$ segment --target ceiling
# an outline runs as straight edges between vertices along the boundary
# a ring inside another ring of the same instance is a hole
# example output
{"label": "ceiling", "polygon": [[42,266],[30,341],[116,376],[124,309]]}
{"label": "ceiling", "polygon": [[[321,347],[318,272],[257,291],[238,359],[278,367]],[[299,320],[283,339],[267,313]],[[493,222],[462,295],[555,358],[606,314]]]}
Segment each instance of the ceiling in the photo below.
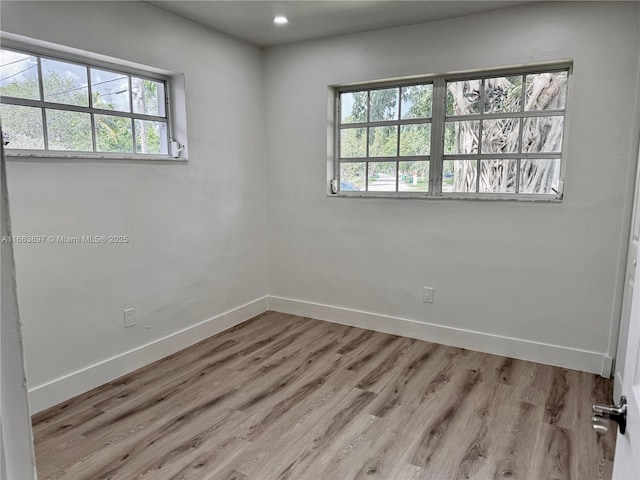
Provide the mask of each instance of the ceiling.
{"label": "ceiling", "polygon": [[[359,1],[345,0],[318,1],[314,0],[254,1],[237,0],[231,1],[205,0],[198,1],[186,0],[148,0],[147,3],[195,22],[242,39],[260,47],[265,47],[324,37],[413,24],[467,15],[505,8],[531,2],[527,0],[505,1],[445,1],[363,0]],[[274,25],[272,21],[276,15],[286,15],[290,22],[286,25]]]}

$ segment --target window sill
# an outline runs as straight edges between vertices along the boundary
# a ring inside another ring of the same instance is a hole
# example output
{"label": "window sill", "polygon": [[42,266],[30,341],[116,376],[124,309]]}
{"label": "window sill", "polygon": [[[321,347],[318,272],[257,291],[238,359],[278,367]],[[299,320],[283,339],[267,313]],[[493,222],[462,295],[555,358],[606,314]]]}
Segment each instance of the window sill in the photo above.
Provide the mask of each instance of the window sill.
{"label": "window sill", "polygon": [[401,194],[385,192],[353,192],[347,193],[343,192],[339,192],[335,194],[328,192],[327,197],[353,198],[368,199],[380,198],[391,199],[450,200],[497,201],[557,203],[562,203],[563,199],[559,198],[555,195],[516,195],[494,194],[446,194],[438,195],[418,194],[414,193],[410,194]]}
{"label": "window sill", "polygon": [[181,163],[188,162],[188,158],[177,158],[167,155],[153,155],[137,154],[115,153],[76,152],[29,150],[18,150],[4,149],[6,159],[15,159],[26,160],[30,159],[75,160],[122,160],[156,162],[176,162]]}

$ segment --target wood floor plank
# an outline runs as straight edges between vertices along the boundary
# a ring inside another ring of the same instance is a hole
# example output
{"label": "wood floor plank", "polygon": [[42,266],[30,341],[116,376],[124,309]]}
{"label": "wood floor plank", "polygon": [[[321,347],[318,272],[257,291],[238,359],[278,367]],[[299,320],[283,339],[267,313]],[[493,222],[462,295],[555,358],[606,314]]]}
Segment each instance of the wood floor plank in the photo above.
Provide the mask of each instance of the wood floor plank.
{"label": "wood floor plank", "polygon": [[[572,459],[572,469],[579,478],[587,480],[600,480],[611,477],[613,468],[613,462],[617,429],[616,424],[612,422],[608,433],[603,436],[596,437],[596,442],[589,442],[577,450]],[[576,421],[573,431],[575,435],[587,437],[592,435],[590,424],[593,403],[609,403],[613,394],[611,382],[599,376],[591,375],[584,372],[579,372],[579,391],[583,392],[578,396]],[[590,395],[585,394],[590,391]],[[593,459],[598,459],[595,463]]]}
{"label": "wood floor plank", "polygon": [[[137,478],[153,470],[159,465],[170,463],[177,457],[196,450],[203,441],[212,438],[226,438],[231,435],[235,426],[241,419],[241,413],[226,410],[214,410],[209,413],[192,417],[178,423],[170,421],[140,430],[137,435],[128,435],[116,442],[112,442],[88,456],[68,469],[69,478],[80,479],[126,479]],[[154,478],[165,473],[156,470]]]}
{"label": "wood floor plank", "polygon": [[[269,442],[253,441],[251,447],[244,456],[232,465],[234,469],[251,477],[260,475],[265,476],[270,472],[275,475],[283,470],[303,455],[311,441],[312,432],[327,419],[328,413],[338,409],[347,399],[354,389],[336,389],[334,385],[324,384],[318,391],[314,397],[310,398],[291,409],[282,421],[270,425],[265,432],[265,437],[273,439]],[[247,427],[260,421],[264,414],[257,413],[245,426],[238,429],[239,432],[250,432]]]}
{"label": "wood floor plank", "polygon": [[41,480],[115,479],[318,480],[369,479],[376,480],[475,479],[610,479],[615,448],[615,430],[597,438],[590,426],[592,402],[611,403],[612,381],[590,374],[375,332],[271,311],[41,413],[33,417],[36,459]]}
{"label": "wood floor plank", "polygon": [[[211,352],[208,358],[204,357],[198,362],[189,361],[186,368],[167,378],[163,378],[164,382],[156,382],[151,385],[147,385],[144,395],[130,395],[116,403],[102,402],[93,405],[105,411],[109,407],[106,415],[84,424],[81,433],[88,437],[98,434],[103,435],[107,432],[117,430],[117,424],[122,420],[135,421],[140,421],[157,411],[163,412],[172,408],[173,402],[180,403],[184,398],[195,390],[216,390],[216,385],[221,384],[223,379],[231,375],[229,368],[239,361],[277,340],[279,335],[284,333],[291,325],[277,325],[275,331],[265,332],[245,343],[239,343],[228,350]],[[225,389],[229,394],[236,393],[229,391],[226,384]],[[212,400],[219,399],[215,395]],[[193,349],[188,349],[189,354]]]}
{"label": "wood floor plank", "polygon": [[[207,439],[205,433],[200,433],[193,436],[183,445],[166,453],[152,462],[147,464],[137,478],[141,480],[154,480],[160,475],[166,478],[173,478],[185,480],[190,479],[196,480],[201,479],[204,475],[211,478],[226,470],[230,462],[243,453],[250,443],[235,436],[230,431],[226,437],[220,438],[220,433],[216,431],[216,435],[211,435]],[[182,454],[185,448],[200,451],[196,456]]]}
{"label": "wood floor plank", "polygon": [[[281,403],[270,406],[271,410],[255,412],[249,420],[238,429],[238,434],[244,437],[252,436],[255,425],[265,425],[260,432],[266,438],[274,439],[270,442],[252,441],[253,446],[249,451],[244,462],[235,469],[243,473],[250,474],[258,469],[263,474],[265,466],[263,459],[277,456],[280,462],[289,457],[289,464],[297,457],[296,448],[305,449],[305,435],[317,425],[325,420],[329,413],[339,409],[349,394],[353,393],[353,382],[345,381],[348,373],[343,363],[343,359],[338,355],[335,375],[320,382],[311,382],[307,385],[317,385],[317,391],[298,402],[292,403],[286,402],[289,408],[281,409]],[[279,422],[266,422],[275,413],[280,413]],[[272,463],[271,459],[265,462]]]}
{"label": "wood floor plank", "polygon": [[347,478],[351,477],[354,466],[365,462],[367,454],[366,445],[375,436],[381,434],[382,418],[360,413],[351,416],[341,432],[336,435],[325,447],[320,449],[313,460],[307,462],[293,478],[309,478],[328,479]]}
{"label": "wood floor plank", "polygon": [[[39,413],[32,417],[34,430],[42,424],[46,424],[61,416],[65,416],[66,410],[74,408],[78,405],[89,403],[93,405],[104,401],[108,398],[124,398],[128,396],[120,391],[128,386],[133,393],[167,375],[174,374],[176,369],[181,369],[190,366],[193,357],[205,356],[209,358],[211,353],[220,350],[228,343],[236,344],[248,334],[254,339],[259,337],[261,331],[266,331],[270,335],[274,334],[274,322],[282,322],[282,327],[285,331],[291,324],[298,322],[302,318],[273,312],[266,312],[250,320],[200,342],[189,348],[168,356],[135,371]],[[175,361],[178,356],[180,361]],[[233,339],[229,338],[233,335]]]}
{"label": "wood floor plank", "polygon": [[318,419],[316,423],[304,432],[298,444],[303,446],[293,459],[287,458],[285,463],[281,457],[275,461],[263,462],[259,471],[254,472],[254,478],[277,478],[281,480],[304,478],[314,478],[314,475],[319,475],[319,471],[324,455],[347,430],[352,423],[357,421],[358,416],[376,395],[372,392],[354,389],[342,400],[339,408]]}
{"label": "wood floor plank", "polygon": [[[392,433],[387,422],[383,418],[361,413],[342,440],[337,442],[333,450],[329,450],[325,453],[326,459],[320,477],[329,479],[348,478],[379,478],[378,473],[381,469],[380,462],[384,460],[386,451],[378,449],[381,442],[389,442],[396,434]],[[372,452],[378,453],[373,457]]]}
{"label": "wood floor plank", "polygon": [[488,426],[492,433],[491,435],[492,441],[488,447],[486,455],[492,462],[486,473],[486,477],[496,479],[526,478],[534,466],[533,462],[539,461],[530,455],[532,446],[531,441],[541,434],[542,420],[544,412],[543,408],[523,401],[508,403],[508,398],[514,396],[513,387],[501,385],[498,389],[495,400],[503,408],[497,408]]}
{"label": "wood floor plank", "polygon": [[428,406],[433,408],[423,408],[422,430],[411,448],[408,462],[425,469],[437,472],[443,471],[445,466],[461,464],[465,454],[461,444],[467,443],[469,438],[475,438],[479,420],[475,410],[476,402],[489,395],[494,391],[494,385],[483,384],[481,373],[478,369],[466,371],[464,376],[458,376],[454,383],[442,390],[443,393],[449,391],[448,395],[440,395],[436,406],[436,398],[433,397]]}

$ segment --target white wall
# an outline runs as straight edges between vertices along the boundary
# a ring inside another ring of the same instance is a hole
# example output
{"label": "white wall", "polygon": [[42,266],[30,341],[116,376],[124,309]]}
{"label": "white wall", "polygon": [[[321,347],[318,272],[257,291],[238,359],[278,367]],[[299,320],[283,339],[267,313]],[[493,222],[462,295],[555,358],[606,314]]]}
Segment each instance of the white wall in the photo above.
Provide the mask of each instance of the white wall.
{"label": "white wall", "polygon": [[[14,234],[77,235],[122,234],[130,236],[128,245],[18,245],[15,250],[28,376],[35,411],[74,395],[226,327],[266,309],[267,279],[265,181],[261,50],[138,2],[1,2],[1,30],[185,74],[189,136],[189,162],[184,164],[129,161],[10,160],[8,166]],[[123,329],[123,308],[135,307],[136,327]],[[221,316],[190,333],[183,330],[232,310],[238,314]],[[176,340],[140,347],[181,331]]]}
{"label": "white wall", "polygon": [[[312,313],[331,320],[385,329],[479,349],[599,372],[609,369],[609,337],[619,314],[622,245],[626,242],[634,156],[631,147],[638,133],[629,128],[636,114],[633,102],[638,60],[638,5],[631,3],[543,3],[444,21],[319,40],[268,49],[265,57],[269,220],[269,291],[277,308],[298,313]],[[575,61],[567,129],[565,201],[559,204],[500,202],[327,198],[327,86],[387,78],[561,60]],[[435,287],[434,304],[422,303],[422,286]]]}

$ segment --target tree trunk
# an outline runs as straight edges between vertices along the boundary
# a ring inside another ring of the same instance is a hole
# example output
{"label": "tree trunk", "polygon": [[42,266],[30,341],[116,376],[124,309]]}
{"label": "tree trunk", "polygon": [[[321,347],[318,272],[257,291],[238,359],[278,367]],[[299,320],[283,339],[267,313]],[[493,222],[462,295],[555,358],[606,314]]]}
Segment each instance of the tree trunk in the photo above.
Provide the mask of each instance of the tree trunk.
{"label": "tree trunk", "polygon": [[[563,128],[563,118],[559,116],[523,118],[509,118],[483,121],[481,147],[479,143],[477,122],[455,122],[454,127],[454,154],[485,153],[504,153],[513,154],[513,160],[454,161],[454,192],[476,192],[476,177],[479,181],[478,191],[498,193],[515,192],[516,175],[513,161],[518,158],[520,133],[522,127],[522,153],[535,152],[561,152]],[[481,107],[493,112],[508,111],[516,112],[520,110],[520,102],[526,101],[525,111],[563,108],[565,79],[550,73],[526,77],[530,79],[525,89],[526,99],[519,98],[520,86],[510,81],[521,77],[485,79],[485,107],[480,105],[480,81],[456,82],[448,84],[448,90],[453,98],[453,115],[462,115],[479,112]],[[559,160],[522,160],[520,167],[520,193],[549,193],[556,176]],[[476,168],[480,168],[479,176]]]}

